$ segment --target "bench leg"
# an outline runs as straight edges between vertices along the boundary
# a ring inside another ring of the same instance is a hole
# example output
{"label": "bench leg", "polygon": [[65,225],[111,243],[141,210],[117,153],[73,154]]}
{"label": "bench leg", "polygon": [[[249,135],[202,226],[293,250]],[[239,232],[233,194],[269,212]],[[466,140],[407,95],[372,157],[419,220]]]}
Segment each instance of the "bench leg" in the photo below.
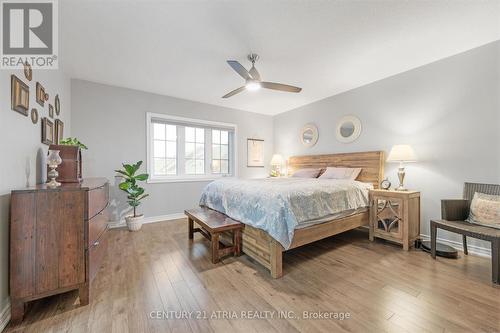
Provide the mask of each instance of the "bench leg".
{"label": "bench leg", "polygon": [[500,239],[496,239],[491,242],[492,264],[492,279],[493,283],[498,284],[500,284],[500,272],[499,274],[500,266]]}
{"label": "bench leg", "polygon": [[234,256],[239,256],[241,253],[241,240],[242,242],[241,230],[237,229],[238,230],[234,230],[233,235]]}
{"label": "bench leg", "polygon": [[194,229],[194,222],[192,218],[188,217],[188,237],[191,241],[193,239]]}
{"label": "bench leg", "polygon": [[468,255],[467,242],[466,235],[463,235],[463,251],[465,255]]}
{"label": "bench leg", "polygon": [[430,225],[431,229],[431,256],[434,260],[436,257],[436,246],[437,230],[437,226],[432,220]]}
{"label": "bench leg", "polygon": [[215,264],[219,262],[219,233],[213,233],[211,236],[211,245],[212,259],[212,263]]}

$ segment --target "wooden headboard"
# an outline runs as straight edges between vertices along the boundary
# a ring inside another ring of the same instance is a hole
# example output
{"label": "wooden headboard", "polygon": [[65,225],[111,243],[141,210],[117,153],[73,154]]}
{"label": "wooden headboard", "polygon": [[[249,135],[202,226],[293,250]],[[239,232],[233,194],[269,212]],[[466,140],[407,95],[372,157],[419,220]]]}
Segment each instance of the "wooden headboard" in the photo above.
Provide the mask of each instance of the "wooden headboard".
{"label": "wooden headboard", "polygon": [[384,155],[384,151],[372,151],[368,152],[341,153],[337,154],[312,155],[304,156],[294,156],[289,158],[288,167],[288,172],[290,173],[296,170],[304,168],[326,168],[327,166],[338,167],[343,167],[362,168],[361,172],[357,179],[358,181],[372,183],[375,188],[379,188],[379,184],[383,180],[384,172],[384,164],[385,160]]}

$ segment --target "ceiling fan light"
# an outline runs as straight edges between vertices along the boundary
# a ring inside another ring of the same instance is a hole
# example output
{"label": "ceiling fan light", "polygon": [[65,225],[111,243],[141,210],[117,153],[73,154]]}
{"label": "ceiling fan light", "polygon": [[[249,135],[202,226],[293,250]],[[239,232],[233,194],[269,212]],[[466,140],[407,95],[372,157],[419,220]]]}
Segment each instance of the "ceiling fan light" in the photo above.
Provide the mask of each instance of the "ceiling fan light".
{"label": "ceiling fan light", "polygon": [[259,82],[255,81],[248,81],[245,86],[247,90],[251,91],[255,91],[260,89],[261,88],[261,84]]}

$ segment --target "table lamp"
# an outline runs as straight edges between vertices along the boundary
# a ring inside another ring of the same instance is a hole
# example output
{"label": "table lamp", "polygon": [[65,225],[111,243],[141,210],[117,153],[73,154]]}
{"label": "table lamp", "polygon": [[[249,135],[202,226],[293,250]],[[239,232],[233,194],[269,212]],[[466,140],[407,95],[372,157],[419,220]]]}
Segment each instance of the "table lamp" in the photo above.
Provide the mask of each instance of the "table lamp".
{"label": "table lamp", "polygon": [[276,177],[282,176],[281,175],[281,168],[283,164],[284,160],[282,156],[279,154],[275,154],[272,156],[271,163],[272,168],[271,171],[271,176]]}
{"label": "table lamp", "polygon": [[403,163],[416,162],[416,156],[411,146],[407,145],[394,145],[391,150],[387,159],[388,162],[398,162],[400,163],[398,171],[399,185],[395,190],[400,191],[405,191],[407,190],[404,186],[405,169]]}

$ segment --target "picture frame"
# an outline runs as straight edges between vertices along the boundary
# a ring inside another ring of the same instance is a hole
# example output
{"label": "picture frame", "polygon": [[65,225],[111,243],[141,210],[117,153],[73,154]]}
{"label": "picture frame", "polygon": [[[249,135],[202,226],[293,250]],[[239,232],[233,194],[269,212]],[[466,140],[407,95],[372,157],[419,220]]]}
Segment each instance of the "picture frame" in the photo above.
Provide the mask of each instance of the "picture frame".
{"label": "picture frame", "polygon": [[59,144],[60,142],[63,138],[64,128],[64,124],[60,119],[56,119],[55,122],[55,144]]}
{"label": "picture frame", "polygon": [[49,103],[48,110],[49,116],[50,118],[54,118],[54,107],[50,104]]}
{"label": "picture frame", "polygon": [[247,138],[247,167],[264,167],[264,140],[259,139]]}
{"label": "picture frame", "polygon": [[38,122],[39,117],[38,112],[36,108],[32,108],[31,111],[31,120],[33,124],[37,124]]}
{"label": "picture frame", "polygon": [[45,117],[43,118],[42,119],[42,140],[41,140],[43,144],[49,145],[54,143],[54,123],[47,118]]}
{"label": "picture frame", "polygon": [[23,63],[24,69],[24,74],[27,80],[30,81],[32,80],[32,68],[31,64],[29,64],[27,60],[26,60],[24,64]]}
{"label": "picture frame", "polygon": [[46,95],[44,87],[38,82],[36,82],[36,102],[43,107],[46,99],[45,100]]}
{"label": "picture frame", "polygon": [[11,75],[11,109],[20,113],[24,115],[24,116],[28,116],[29,111],[29,87],[15,75]]}
{"label": "picture frame", "polygon": [[60,114],[60,99],[58,93],[55,97],[54,103],[55,111],[56,115],[59,116]]}

